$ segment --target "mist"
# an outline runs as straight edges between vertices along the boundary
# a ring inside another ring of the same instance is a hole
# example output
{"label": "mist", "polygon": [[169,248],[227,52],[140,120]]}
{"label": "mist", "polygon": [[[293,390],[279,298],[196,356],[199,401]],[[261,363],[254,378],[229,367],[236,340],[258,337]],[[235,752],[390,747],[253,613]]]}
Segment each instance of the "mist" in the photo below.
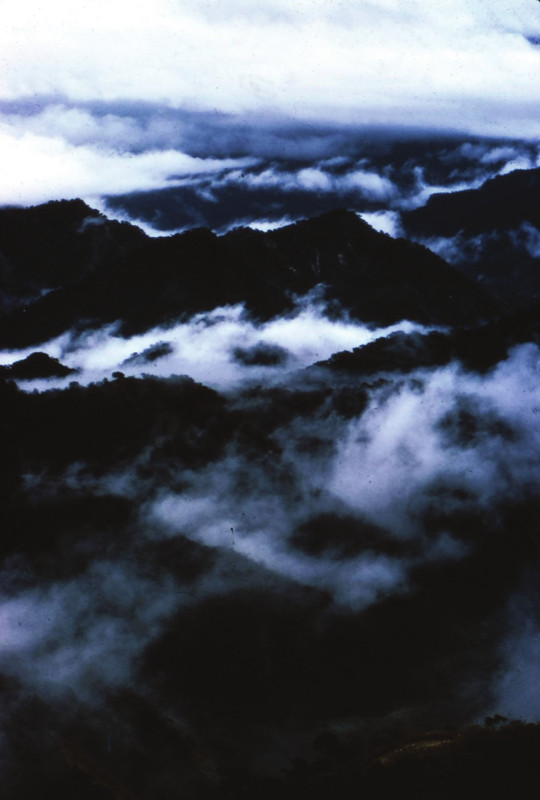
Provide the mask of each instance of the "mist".
{"label": "mist", "polygon": [[[173,613],[214,596],[278,584],[285,592],[309,589],[326,597],[339,613],[356,614],[393,596],[415,595],[422,572],[467,561],[492,530],[500,532],[508,506],[530,502],[539,478],[537,415],[540,403],[537,381],[540,353],[535,345],[520,346],[483,378],[454,363],[442,369],[415,371],[404,377],[379,374],[366,379],[326,374],[324,367],[308,373],[256,368],[257,381],[246,381],[252,367],[221,376],[216,339],[223,339],[223,352],[230,353],[242,327],[245,347],[251,340],[283,345],[294,338],[296,359],[326,354],[348,342],[357,346],[389,331],[370,332],[355,325],[327,321],[326,330],[312,310],[257,328],[241,324],[239,308],[224,318],[222,310],[213,316],[211,343],[199,342],[198,360],[204,360],[205,346],[217,357],[211,382],[228,390],[232,430],[208,462],[195,468],[165,459],[162,440],[148,440],[136,458],[99,469],[80,461],[60,469],[52,484],[46,473],[26,474],[25,483],[39,504],[63,491],[69,495],[124,498],[130,505],[129,541],[111,539],[105,559],[99,527],[85,536],[85,566],[74,574],[38,587],[20,555],[4,567],[4,586],[10,586],[3,603],[2,670],[33,687],[88,698],[92,686],[130,684],[133,665]],[[184,583],[174,575],[149,574],[134,556],[149,547],[176,541],[200,546],[212,566]],[[115,343],[98,332],[85,341],[88,371],[97,364],[110,369],[128,354],[134,342]],[[500,707],[519,709],[519,715],[534,719],[535,705],[524,715],[524,701],[513,698],[509,679],[487,674],[482,679],[497,689]],[[479,515],[486,532],[476,540],[459,523],[470,515]],[[63,560],[73,559],[81,543],[75,538],[65,540]],[[165,331],[150,332],[137,346],[150,347]],[[177,342],[181,326],[169,331],[169,342]],[[529,622],[525,619],[522,636],[529,636]],[[315,352],[313,340],[314,325],[318,335]],[[46,392],[52,404],[57,392]],[[501,642],[507,639],[501,622]]]}
{"label": "mist", "polygon": [[31,349],[0,352],[0,364],[8,365],[24,358],[37,349],[56,359],[77,372],[67,378],[23,381],[21,385],[27,390],[67,386],[73,379],[82,385],[110,378],[117,370],[128,376],[152,375],[165,378],[174,375],[185,375],[219,390],[231,390],[247,383],[278,381],[295,371],[326,359],[336,352],[353,348],[400,331],[408,333],[414,330],[421,332],[428,329],[407,320],[385,328],[374,328],[362,325],[344,316],[340,319],[330,319],[325,313],[325,305],[308,295],[289,316],[276,318],[262,325],[250,320],[243,306],[217,308],[207,314],[196,314],[188,321],[171,327],[152,329],[143,334],[126,338],[116,333],[117,325],[82,334],[69,333]]}

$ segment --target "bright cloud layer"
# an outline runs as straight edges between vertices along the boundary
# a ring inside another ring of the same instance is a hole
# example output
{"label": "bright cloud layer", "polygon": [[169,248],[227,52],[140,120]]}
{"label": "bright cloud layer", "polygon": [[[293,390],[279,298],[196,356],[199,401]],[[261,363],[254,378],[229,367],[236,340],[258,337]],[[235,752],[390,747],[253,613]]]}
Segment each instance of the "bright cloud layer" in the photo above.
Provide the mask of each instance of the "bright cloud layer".
{"label": "bright cloud layer", "polygon": [[58,137],[44,137],[32,133],[13,135],[9,131],[0,133],[0,149],[2,164],[2,181],[0,189],[0,204],[19,204],[45,202],[54,196],[70,199],[85,196],[130,192],[141,188],[150,189],[178,185],[183,176],[196,174],[213,173],[225,168],[248,162],[213,159],[198,159],[174,150],[151,151],[139,154],[120,153],[93,146],[75,146]]}
{"label": "bright cloud layer", "polygon": [[[435,4],[389,0],[340,1],[302,0],[294,5],[281,0],[219,2],[215,0],[159,0],[151,5],[115,0],[76,3],[4,0],[0,5],[0,100],[12,104],[0,147],[0,166],[4,180],[0,203],[27,203],[55,197],[123,192],[164,187],[170,174],[182,174],[200,167],[169,149],[181,148],[182,125],[164,119],[141,130],[112,113],[94,117],[80,104],[161,104],[162,108],[240,115],[250,127],[290,123],[303,124],[418,126],[530,138],[540,135],[537,111],[540,100],[540,48],[534,43],[540,34],[540,5],[534,0],[516,0],[511,5],[501,0],[440,0]],[[31,98],[42,98],[43,113],[13,118],[13,110]],[[132,146],[166,152],[127,160],[123,150]],[[373,186],[379,196],[385,187]],[[313,182],[317,175],[303,176]]]}
{"label": "bright cloud layer", "polygon": [[366,122],[405,122],[442,125],[479,124],[487,113],[489,126],[499,127],[514,116],[521,126],[536,127],[534,110],[537,106],[540,51],[525,39],[540,32],[540,7],[531,0],[518,0],[510,5],[502,0],[441,0],[436,4],[413,2],[406,5],[388,0],[373,2],[302,2],[293,4],[270,0],[255,5],[238,0],[228,3],[159,1],[150,5],[117,0],[69,4],[64,0],[52,4],[31,0],[23,4],[5,0],[0,7],[3,63],[0,91],[3,98],[60,93],[77,100],[103,99],[163,100],[173,105],[241,112],[265,109],[286,113],[301,118],[342,115],[344,119]]}

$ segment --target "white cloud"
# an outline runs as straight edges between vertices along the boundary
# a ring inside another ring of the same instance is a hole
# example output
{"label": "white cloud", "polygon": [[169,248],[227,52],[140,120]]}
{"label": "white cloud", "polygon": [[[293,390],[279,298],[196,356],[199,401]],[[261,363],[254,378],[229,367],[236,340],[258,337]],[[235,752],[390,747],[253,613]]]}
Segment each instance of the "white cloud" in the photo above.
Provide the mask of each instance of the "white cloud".
{"label": "white cloud", "polygon": [[504,0],[439,0],[438,4],[388,2],[333,2],[322,0],[293,4],[272,0],[261,3],[159,0],[151,6],[116,0],[69,4],[63,0],[48,5],[41,0],[28,0],[22,5],[6,0],[0,6],[3,69],[0,91],[5,98],[61,92],[73,99],[111,99],[160,100],[173,105],[238,112],[268,110],[304,119],[320,118],[376,122],[469,126],[474,128],[537,132],[539,50],[531,46],[521,34],[540,30],[540,8],[527,0],[515,0],[510,10]]}
{"label": "white cloud", "polygon": [[[536,419],[540,398],[537,386],[538,348],[528,345],[514,349],[509,358],[484,378],[465,372],[455,364],[441,369],[415,372],[410,379],[395,379],[370,391],[370,403],[362,415],[350,421],[336,418],[325,405],[314,415],[283,424],[273,436],[281,451],[277,459],[248,460],[242,450],[233,446],[222,460],[186,477],[180,494],[165,490],[152,506],[151,517],[164,525],[166,536],[184,535],[209,547],[238,554],[280,576],[330,592],[336,602],[359,610],[388,593],[407,590],[409,569],[415,564],[466,557],[469,546],[457,540],[453,527],[425,536],[422,526],[422,511],[438,500],[432,489],[443,485],[465,489],[477,509],[490,514],[506,499],[515,500],[536,487],[540,469],[537,456],[539,441]],[[340,558],[328,551],[315,557],[291,545],[291,533],[306,521],[326,512],[372,521],[400,542],[422,542],[417,554],[392,558],[370,547]],[[464,440],[449,437],[443,421],[463,408],[465,402],[478,414],[479,434]],[[319,454],[307,453],[297,444],[310,435],[322,437],[329,443]],[[496,436],[489,427],[490,418],[504,423],[513,434]]]}
{"label": "white cloud", "polygon": [[344,174],[333,174],[324,170],[321,166],[311,166],[299,170],[295,172],[275,169],[270,167],[256,174],[245,174],[233,170],[226,175],[218,182],[227,185],[237,183],[252,189],[264,189],[275,188],[285,192],[302,190],[322,194],[341,194],[356,193],[370,199],[383,200],[388,200],[396,196],[397,190],[391,180],[374,172],[363,169],[354,169]]}
{"label": "white cloud", "polygon": [[255,230],[259,230],[263,232],[266,232],[290,225],[293,221],[288,217],[284,217],[278,220],[258,219],[245,222],[247,223],[237,222],[235,223],[235,227],[240,227],[244,224],[249,227]]}
{"label": "white cloud", "polygon": [[[212,470],[201,480],[212,484],[214,490],[211,504],[206,496],[186,496],[166,495],[154,505],[152,511],[154,524],[158,521],[172,537],[179,532],[210,547],[229,550],[287,579],[330,592],[337,603],[358,610],[376,602],[381,596],[405,589],[407,585],[407,563],[368,551],[350,559],[336,560],[322,556],[313,558],[291,547],[286,539],[309,502],[306,497],[296,510],[284,506],[285,497],[265,498],[262,492],[242,498],[243,514],[238,516],[238,489],[236,482],[243,463],[232,459]],[[216,506],[221,510],[216,515]]]}
{"label": "white cloud", "polygon": [[382,210],[375,212],[362,212],[359,216],[363,219],[376,230],[387,234],[395,238],[403,235],[399,212]]}
{"label": "white cloud", "polygon": [[[540,258],[540,230],[527,223],[524,223],[521,230],[525,237],[525,246],[531,257],[536,258]],[[517,238],[519,242],[519,234]]]}
{"label": "white cloud", "polygon": [[[408,516],[410,504],[431,481],[445,480],[473,491],[481,507],[492,508],[503,497],[517,497],[521,488],[540,474],[536,451],[540,441],[535,420],[540,404],[536,375],[540,354],[535,345],[518,346],[491,374],[483,378],[465,373],[455,364],[426,375],[426,384],[420,387],[407,382],[386,396],[383,389],[364,415],[350,428],[347,436],[340,444],[329,488],[334,494],[359,512],[395,530],[410,533],[415,521]],[[454,446],[445,439],[439,423],[457,402],[466,398],[480,414],[493,413],[520,434],[514,440],[487,436],[470,447]]]}
{"label": "white cloud", "polygon": [[526,155],[522,155],[510,160],[501,168],[500,172],[501,176],[507,174],[516,170],[525,170],[530,168],[536,166],[536,164],[531,162],[531,158]]}
{"label": "white cloud", "polygon": [[[531,45],[523,35],[540,32],[540,6],[528,0],[515,0],[510,9],[504,0],[438,0],[437,4],[415,2],[331,0],[303,0],[292,5],[284,0],[268,0],[255,4],[242,0],[225,3],[209,0],[159,0],[150,5],[117,0],[78,3],[4,0],[0,5],[0,98],[14,102],[27,97],[65,97],[67,103],[129,101],[133,103],[160,103],[171,109],[207,110],[242,115],[259,126],[285,120],[306,123],[411,125],[463,129],[481,133],[534,137],[540,135],[537,111],[540,100],[540,49]],[[163,186],[180,156],[169,153],[158,164],[155,156],[129,163],[123,157],[127,148],[181,150],[182,123],[162,118],[142,126],[111,113],[94,119],[90,113],[44,100],[46,107],[41,115],[7,118],[7,131],[1,139],[3,186],[0,203],[26,202],[91,193],[110,193]],[[377,198],[389,195],[385,179],[360,173],[347,178],[351,187]],[[336,182],[323,170],[316,169],[297,176],[311,190],[330,191]],[[31,138],[11,140],[22,131]],[[92,150],[68,148],[63,142]]]}
{"label": "white cloud", "polygon": [[396,194],[396,189],[390,180],[373,172],[358,170],[346,174],[339,183],[340,187],[349,190],[358,190],[367,197],[373,199],[388,199]]}
{"label": "white cloud", "polygon": [[[130,532],[131,547],[135,537],[185,536],[212,549],[213,564],[186,589],[174,579],[152,578],[146,569],[138,571],[130,549],[118,553],[118,561],[106,561],[98,554],[77,578],[21,589],[17,595],[0,597],[0,668],[48,695],[66,687],[87,696],[104,685],[122,685],[130,680],[133,662],[169,615],[186,604],[195,604],[216,593],[253,585],[251,576],[261,581],[287,580],[328,592],[338,606],[359,610],[392,593],[408,591],[411,567],[466,557],[469,549],[458,540],[459,515],[444,531],[422,530],[422,510],[441,499],[431,491],[436,484],[465,489],[474,508],[495,516],[503,503],[537,491],[540,469],[538,347],[531,344],[515,348],[508,359],[482,378],[453,365],[366,384],[351,377],[345,388],[370,397],[366,409],[352,419],[337,413],[332,400],[322,397],[319,409],[290,418],[277,416],[271,435],[277,450],[254,457],[239,436],[219,458],[199,469],[182,468],[176,457],[170,462],[171,484],[164,481],[161,469],[137,469],[160,444],[154,441],[126,470],[126,474],[95,475],[77,464],[58,488],[122,492],[137,502],[138,522]],[[289,347],[299,361],[369,340],[376,332],[326,319],[311,307],[292,319],[275,320],[258,328],[245,321],[238,307],[196,317],[191,324],[153,332],[126,341],[112,336],[110,330],[91,335],[71,352],[75,362],[89,370],[110,370],[133,351],[167,339],[176,349],[165,371],[189,361],[217,381],[231,347],[263,341]],[[507,662],[498,688],[511,714],[539,708],[537,618],[524,617],[508,645]],[[358,521],[359,543],[345,556],[330,545],[319,554],[308,554],[292,537],[306,523],[326,514]],[[465,401],[483,430],[464,441],[446,436],[442,421]],[[247,410],[247,421],[262,407],[267,413],[276,408],[264,388],[272,384],[260,379],[261,390],[229,398],[235,411]],[[383,528],[379,547],[362,541],[362,525],[368,518]],[[70,339],[67,335],[55,344],[56,355],[69,354]],[[511,436],[490,430],[489,419],[508,427]],[[387,536],[406,555],[387,555]],[[311,386],[339,388],[339,376],[324,381]],[[316,438],[323,445],[313,452],[304,443]],[[39,497],[40,477],[35,475],[35,496]],[[298,376],[302,388],[310,387],[304,375]]]}
{"label": "white cloud", "polygon": [[[400,330],[407,332],[425,330],[422,326],[406,321],[384,328],[372,329],[352,321],[327,319],[322,306],[305,304],[295,316],[277,318],[259,326],[245,319],[243,306],[218,308],[209,313],[197,314],[189,321],[167,329],[158,328],[128,339],[117,336],[113,325],[73,340],[68,333],[38,348],[81,372],[76,378],[82,384],[101,380],[117,369],[128,375],[150,374],[159,376],[184,375],[218,389],[229,389],[248,381],[282,378],[285,374],[328,358],[336,352],[357,347]],[[247,366],[233,358],[235,348],[249,348],[261,344],[284,348],[291,360],[272,366]],[[170,355],[142,364],[124,364],[124,360],[163,341],[171,346]],[[22,351],[0,351],[0,364],[12,363],[29,355],[35,348]],[[27,387],[52,388],[53,380],[26,382]],[[71,379],[58,379],[58,385],[66,385]]]}
{"label": "white cloud", "polygon": [[0,170],[2,174],[0,189],[0,204],[33,204],[47,201],[53,196],[67,199],[84,196],[121,193],[145,189],[161,188],[165,185],[178,185],[181,181],[180,176],[205,173],[213,173],[229,167],[248,162],[228,159],[198,159],[174,150],[151,151],[139,154],[121,153],[94,146],[74,145],[57,136],[48,137],[30,133],[21,133],[7,129],[0,132]]}

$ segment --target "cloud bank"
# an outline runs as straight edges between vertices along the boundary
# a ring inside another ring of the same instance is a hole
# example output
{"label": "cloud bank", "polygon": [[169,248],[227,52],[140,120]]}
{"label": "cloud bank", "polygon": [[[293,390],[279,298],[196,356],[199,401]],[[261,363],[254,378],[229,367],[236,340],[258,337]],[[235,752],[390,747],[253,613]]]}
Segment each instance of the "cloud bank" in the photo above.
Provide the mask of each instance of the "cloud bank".
{"label": "cloud bank", "polygon": [[[68,379],[25,381],[26,388],[50,388],[54,385],[65,386],[75,377],[82,384],[103,380],[118,370],[129,376],[153,375],[159,377],[187,375],[195,380],[225,391],[262,380],[279,380],[299,369],[307,367],[345,349],[351,349],[398,331],[425,331],[422,326],[406,321],[385,328],[375,329],[363,326],[346,318],[331,320],[324,314],[324,307],[308,297],[301,304],[295,313],[259,325],[247,320],[244,306],[217,308],[208,314],[196,314],[190,321],[167,328],[158,328],[130,338],[115,335],[114,326],[81,335],[67,333],[52,341],[40,345],[39,349],[79,372]],[[0,352],[0,364],[7,365],[24,358],[37,348]],[[284,357],[265,363],[264,352],[257,358],[257,348],[276,348]]]}
{"label": "cloud bank", "polygon": [[71,144],[58,137],[48,137],[31,133],[13,135],[7,130],[0,134],[0,150],[2,154],[4,179],[0,193],[0,204],[36,204],[47,201],[53,196],[69,199],[98,196],[108,193],[122,193],[135,191],[143,187],[149,190],[182,184],[182,176],[208,174],[249,163],[245,160],[209,159],[198,159],[174,150],[149,151],[137,154],[108,151],[101,147]]}
{"label": "cloud bank", "polygon": [[81,3],[76,11],[64,1],[53,6],[34,0],[21,8],[7,2],[1,7],[5,68],[1,88],[4,98],[59,92],[80,100],[101,99],[163,100],[177,106],[216,108],[227,112],[276,111],[296,118],[317,119],[338,115],[344,121],[392,124],[433,124],[453,127],[457,121],[457,103],[462,124],[484,126],[487,115],[491,129],[537,130],[534,112],[538,90],[535,78],[540,55],[525,37],[540,30],[540,13],[535,3],[521,0],[512,4],[479,0],[471,2],[443,0],[434,8],[419,2],[409,3],[405,11],[399,2],[330,3],[325,0],[297,4],[294,10],[275,0],[259,4],[256,10],[245,4],[190,3],[162,0],[150,8],[133,9],[125,0],[97,4]]}
{"label": "cloud bank", "polygon": [[[6,1],[0,7],[3,64],[0,94],[6,126],[0,144],[3,189],[0,202],[29,204],[53,197],[89,196],[162,188],[186,173],[215,171],[210,161],[222,156],[216,136],[209,142],[207,124],[218,117],[225,142],[236,139],[251,157],[261,148],[260,140],[283,144],[282,130],[296,128],[300,135],[289,141],[290,154],[299,149],[315,158],[323,146],[336,157],[351,128],[425,130],[535,139],[540,133],[537,120],[540,49],[533,44],[540,31],[540,9],[534,0],[518,0],[510,7],[501,0],[441,0],[434,9],[421,2],[408,3],[406,10],[399,2],[330,2],[326,0],[296,4],[294,10],[278,0],[267,0],[255,8],[245,3],[159,1],[150,8],[134,7],[125,0],[78,4],[76,11],[64,1],[51,5],[31,0],[22,7]],[[360,174],[348,180],[379,197],[389,193],[384,178]],[[184,142],[188,131],[203,144],[206,165],[190,162]],[[309,188],[328,191],[328,182],[315,171],[298,179]],[[126,117],[117,110],[123,105],[139,110]],[[186,117],[187,112],[200,115],[195,124]]]}

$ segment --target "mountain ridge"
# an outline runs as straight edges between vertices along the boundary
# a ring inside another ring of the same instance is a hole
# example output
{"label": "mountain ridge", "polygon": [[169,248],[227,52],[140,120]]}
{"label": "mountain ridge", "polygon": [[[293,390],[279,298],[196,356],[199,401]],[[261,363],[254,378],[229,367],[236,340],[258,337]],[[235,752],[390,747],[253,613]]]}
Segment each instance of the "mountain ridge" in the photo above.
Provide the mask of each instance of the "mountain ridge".
{"label": "mountain ridge", "polygon": [[[240,228],[220,236],[203,227],[164,238],[150,238],[133,226],[112,222],[78,200],[28,209],[27,226],[31,231],[36,216],[52,211],[54,234],[44,275],[61,281],[59,285],[24,308],[18,308],[0,318],[0,344],[6,348],[35,345],[74,327],[86,328],[120,322],[120,333],[128,335],[221,306],[243,303],[253,319],[265,320],[293,311],[296,300],[323,286],[322,293],[331,313],[345,312],[362,322],[383,325],[409,319],[426,324],[466,324],[490,317],[498,310],[495,303],[474,283],[423,246],[378,232],[353,212],[340,209],[266,233]],[[9,243],[7,259],[13,264],[21,263],[24,280],[27,255],[24,247],[15,247],[20,238]],[[64,217],[70,221],[74,215],[78,228],[72,223],[64,250],[58,246]],[[1,233],[8,210],[0,210],[0,254],[6,253]],[[90,219],[91,236],[80,228],[85,219]],[[76,261],[75,277],[69,267]]]}
{"label": "mountain ridge", "polygon": [[535,169],[517,170],[489,179],[478,188],[434,194],[430,197],[425,205],[402,214],[405,229],[408,233],[416,235],[428,233],[433,236],[451,236],[463,231],[471,236],[496,230],[507,230],[526,222],[540,227],[540,167]]}
{"label": "mountain ridge", "polygon": [[446,258],[465,275],[479,282],[487,291],[510,311],[540,301],[540,168],[524,170],[518,170],[487,180],[480,188],[432,195],[425,206],[402,213],[402,223],[406,235],[431,247]]}

